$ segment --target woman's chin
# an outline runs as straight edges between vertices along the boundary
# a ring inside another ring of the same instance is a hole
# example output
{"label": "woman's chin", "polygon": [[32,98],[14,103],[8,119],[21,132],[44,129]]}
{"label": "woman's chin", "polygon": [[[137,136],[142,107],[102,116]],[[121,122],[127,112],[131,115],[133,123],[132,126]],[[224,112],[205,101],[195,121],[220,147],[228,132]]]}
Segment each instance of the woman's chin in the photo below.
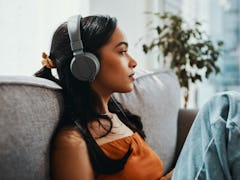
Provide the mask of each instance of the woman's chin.
{"label": "woman's chin", "polygon": [[121,89],[122,90],[116,91],[119,93],[128,93],[132,91],[133,91],[134,87],[133,84],[129,86]]}

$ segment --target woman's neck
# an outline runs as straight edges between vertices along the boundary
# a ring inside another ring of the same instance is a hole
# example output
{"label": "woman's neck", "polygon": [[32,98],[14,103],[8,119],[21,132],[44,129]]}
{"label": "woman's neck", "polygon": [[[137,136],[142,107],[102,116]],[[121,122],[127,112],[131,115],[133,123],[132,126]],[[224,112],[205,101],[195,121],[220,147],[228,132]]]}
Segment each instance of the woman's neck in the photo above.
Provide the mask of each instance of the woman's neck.
{"label": "woman's neck", "polygon": [[91,88],[95,91],[99,98],[100,102],[100,108],[99,106],[97,110],[100,114],[104,114],[109,113],[108,104],[109,101],[111,97],[112,93],[107,91],[106,89],[102,88],[103,87],[98,85],[100,84],[94,83],[94,80],[91,84]]}
{"label": "woman's neck", "polygon": [[105,114],[109,113],[108,104],[109,99],[110,101],[110,96],[106,97],[102,97],[101,95],[100,99],[101,107],[99,107],[98,112],[101,114]]}

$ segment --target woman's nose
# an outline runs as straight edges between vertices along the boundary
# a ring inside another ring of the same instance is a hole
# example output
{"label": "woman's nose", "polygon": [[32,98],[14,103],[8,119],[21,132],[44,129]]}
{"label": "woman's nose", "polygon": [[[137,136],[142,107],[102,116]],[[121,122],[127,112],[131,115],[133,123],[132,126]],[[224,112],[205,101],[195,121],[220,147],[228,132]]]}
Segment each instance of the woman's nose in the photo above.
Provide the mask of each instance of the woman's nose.
{"label": "woman's nose", "polygon": [[137,62],[134,58],[130,57],[130,67],[135,68],[137,66]]}

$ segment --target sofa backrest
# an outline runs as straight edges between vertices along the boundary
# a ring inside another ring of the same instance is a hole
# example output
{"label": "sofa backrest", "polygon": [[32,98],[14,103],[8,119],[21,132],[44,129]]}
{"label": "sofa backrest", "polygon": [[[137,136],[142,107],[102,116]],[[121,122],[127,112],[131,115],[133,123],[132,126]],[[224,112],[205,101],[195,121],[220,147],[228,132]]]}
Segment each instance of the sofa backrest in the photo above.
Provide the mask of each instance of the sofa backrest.
{"label": "sofa backrest", "polygon": [[[45,180],[49,179],[49,145],[50,139],[63,110],[63,101],[60,87],[51,81],[35,77],[17,76],[0,76],[0,171],[0,176],[1,180],[11,180],[16,179],[33,180]],[[180,91],[177,79],[171,71],[162,71],[154,72],[138,71],[133,92],[125,94],[114,94],[115,97],[126,107],[133,112],[141,116],[147,136],[147,141],[152,148],[157,152],[164,163],[166,169],[168,169],[174,157],[176,144],[177,126],[177,119],[180,97]]]}
{"label": "sofa backrest", "polygon": [[60,116],[62,109],[62,101],[61,88],[52,82],[44,79],[32,77],[10,76],[12,77],[2,76],[0,78],[0,154],[0,180],[15,180],[19,179],[26,180],[45,180],[49,179],[48,172],[48,147],[51,136]]}

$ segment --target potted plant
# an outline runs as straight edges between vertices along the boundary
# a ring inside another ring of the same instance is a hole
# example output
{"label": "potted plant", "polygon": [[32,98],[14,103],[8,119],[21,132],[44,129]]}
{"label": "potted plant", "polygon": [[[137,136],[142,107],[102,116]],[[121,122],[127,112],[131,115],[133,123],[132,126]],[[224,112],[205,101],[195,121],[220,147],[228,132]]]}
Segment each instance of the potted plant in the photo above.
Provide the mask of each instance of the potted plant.
{"label": "potted plant", "polygon": [[170,68],[174,71],[178,78],[181,88],[184,88],[185,93],[184,94],[184,106],[186,109],[189,96],[190,83],[198,80],[202,81],[204,74],[207,79],[210,74],[215,72],[216,74],[220,72],[220,68],[216,64],[220,54],[221,48],[224,42],[219,41],[215,44],[211,41],[205,32],[201,31],[201,23],[197,21],[195,22],[193,28],[189,27],[187,23],[183,20],[181,16],[172,14],[168,12],[162,13],[156,13],[148,12],[149,15],[156,17],[160,19],[160,23],[150,28],[154,32],[156,36],[147,43],[143,44],[143,50],[146,54],[155,49],[157,49],[158,56],[158,60],[163,60],[163,65],[168,64]]}

